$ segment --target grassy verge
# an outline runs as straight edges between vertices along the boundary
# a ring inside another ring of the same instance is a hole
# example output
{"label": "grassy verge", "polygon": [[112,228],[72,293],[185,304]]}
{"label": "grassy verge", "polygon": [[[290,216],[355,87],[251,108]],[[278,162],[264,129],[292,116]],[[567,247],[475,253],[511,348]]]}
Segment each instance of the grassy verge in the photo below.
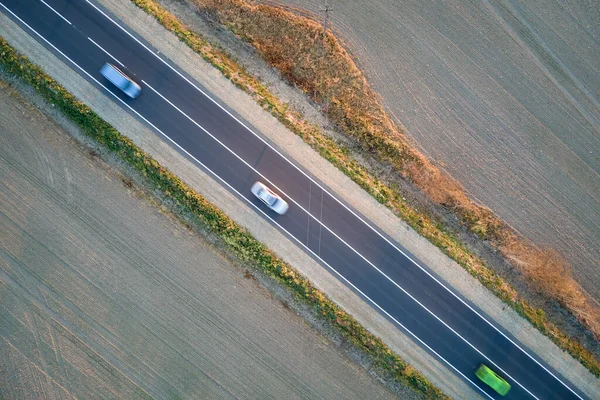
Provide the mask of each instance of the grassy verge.
{"label": "grassy verge", "polygon": [[25,57],[18,53],[0,36],[0,64],[4,70],[19,77],[23,81],[34,88],[47,101],[54,105],[66,116],[81,128],[83,132],[112,151],[148,180],[153,187],[175,201],[191,213],[237,257],[242,261],[250,263],[289,289],[296,297],[310,306],[328,322],[332,324],[343,336],[371,357],[374,365],[387,373],[401,384],[405,384],[428,399],[449,399],[440,390],[434,386],[422,375],[396,355],[379,339],[370,333],[349,315],[338,307],[308,281],[222,212],[188,187],[177,177],[172,174],[96,114]]}
{"label": "grassy verge", "polygon": [[[335,122],[339,120],[338,127],[360,143],[365,151],[396,167],[401,174],[417,184],[437,203],[452,208],[469,231],[493,243],[531,279],[536,287],[566,306],[575,314],[596,315],[582,295],[561,258],[550,251],[539,250],[528,243],[495,217],[490,211],[471,202],[457,184],[434,167],[405,143],[403,135],[384,113],[362,76],[342,47],[333,36],[328,36],[326,43],[329,49],[317,46],[320,33],[318,25],[275,8],[263,6],[250,6],[241,0],[225,0],[215,3],[209,1],[193,0],[197,4],[216,15],[235,32],[253,44],[270,63],[280,69],[286,78],[300,87],[316,101],[328,103],[327,116]],[[280,101],[223,50],[210,44],[201,36],[189,29],[153,0],[130,0],[136,5],[154,17],[166,28],[207,61],[217,68],[238,87],[250,95],[265,109],[381,203],[387,206],[412,227],[462,266],[485,286],[530,322],[541,332],[579,361],[596,376],[600,378],[600,362],[580,344],[548,321],[543,310],[531,306],[511,287],[434,218],[412,207],[404,201],[401,193],[383,182],[352,159],[348,151],[303,119],[301,115]],[[296,53],[305,55],[306,60],[302,65],[288,66]],[[594,319],[589,317],[583,321],[586,326],[593,326]],[[330,66],[341,79],[333,80],[327,77],[334,76]],[[297,38],[308,38],[306,43],[299,42]],[[295,54],[286,54],[287,49],[295,50]],[[345,86],[331,85],[341,81]],[[356,115],[355,110],[367,110]],[[314,66],[318,71],[309,71]]]}

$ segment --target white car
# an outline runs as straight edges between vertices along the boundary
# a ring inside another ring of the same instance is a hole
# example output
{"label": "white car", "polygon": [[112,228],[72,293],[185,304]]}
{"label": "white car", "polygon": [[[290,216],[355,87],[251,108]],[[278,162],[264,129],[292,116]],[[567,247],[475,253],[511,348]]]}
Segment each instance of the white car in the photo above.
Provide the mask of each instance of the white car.
{"label": "white car", "polygon": [[141,87],[135,82],[116,67],[109,63],[105,63],[101,69],[100,72],[104,77],[130,97],[135,98],[139,95],[141,91]]}
{"label": "white car", "polygon": [[255,182],[251,188],[251,192],[259,199],[264,203],[272,210],[281,215],[285,214],[289,207],[286,201],[267,187],[267,186],[260,182]]}

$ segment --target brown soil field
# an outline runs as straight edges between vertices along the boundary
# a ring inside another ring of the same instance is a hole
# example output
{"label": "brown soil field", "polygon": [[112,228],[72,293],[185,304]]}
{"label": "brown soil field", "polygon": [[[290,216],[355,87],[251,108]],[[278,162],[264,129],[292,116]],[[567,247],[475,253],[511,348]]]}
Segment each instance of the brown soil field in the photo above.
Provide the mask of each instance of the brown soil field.
{"label": "brown soil field", "polygon": [[[122,398],[254,398],[258,399],[337,398],[393,398],[392,394],[328,340],[281,303],[211,245],[155,204],[155,200],[98,158],[98,153],[81,145],[0,80],[0,399]],[[411,398],[407,391],[402,398]]]}
{"label": "brown soil field", "polygon": [[[574,277],[597,301],[600,297],[600,135],[600,83],[598,79],[600,60],[600,14],[589,0],[517,4],[511,1],[477,2],[468,0],[434,1],[404,1],[378,0],[367,2],[353,0],[344,2],[328,1],[334,7],[330,17],[332,30],[342,38],[390,113],[422,151],[459,181],[476,201],[491,208],[500,218],[540,245],[557,249],[572,264]],[[321,19],[323,2],[316,0],[267,0],[269,4],[282,4]]]}

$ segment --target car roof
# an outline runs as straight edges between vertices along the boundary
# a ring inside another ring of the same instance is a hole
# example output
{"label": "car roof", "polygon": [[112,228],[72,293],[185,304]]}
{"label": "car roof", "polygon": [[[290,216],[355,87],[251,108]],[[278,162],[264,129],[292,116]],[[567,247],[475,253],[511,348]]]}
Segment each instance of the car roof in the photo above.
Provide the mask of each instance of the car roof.
{"label": "car roof", "polygon": [[484,382],[496,390],[499,394],[506,394],[511,387],[510,384],[488,367],[482,363],[477,372],[477,376]]}
{"label": "car roof", "polygon": [[275,203],[278,199],[278,197],[276,196],[267,188],[263,186],[263,187],[260,188],[258,192],[261,197],[262,198],[270,204],[271,206],[275,204]]}
{"label": "car roof", "polygon": [[[103,75],[105,75],[107,79],[111,80],[113,83],[128,84],[129,80],[121,71],[111,64],[107,63],[103,69],[102,68]],[[108,66],[108,68],[105,67]]]}

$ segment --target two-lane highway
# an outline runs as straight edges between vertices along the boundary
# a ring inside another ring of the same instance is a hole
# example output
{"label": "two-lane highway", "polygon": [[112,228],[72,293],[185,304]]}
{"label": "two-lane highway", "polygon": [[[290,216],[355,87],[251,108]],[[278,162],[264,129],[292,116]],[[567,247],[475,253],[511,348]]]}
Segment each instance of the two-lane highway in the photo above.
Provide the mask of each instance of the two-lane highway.
{"label": "two-lane highway", "polygon": [[[72,65],[73,69],[97,86],[109,91],[126,110],[144,121],[180,150],[194,159],[232,191],[248,201],[347,284],[362,294],[372,306],[387,317],[479,390],[484,397],[499,398],[492,390],[477,380],[473,372],[482,361],[491,366],[509,381],[513,387],[507,398],[567,399],[584,398],[578,390],[490,322],[474,308],[446,287],[384,235],[372,227],[359,215],[330,194],[322,185],[282,155],[233,115],[203,92],[201,86],[172,65],[126,27],[92,2],[80,0],[0,0],[0,9],[38,40]],[[142,94],[135,100],[129,99],[99,75],[99,68],[107,61],[119,64],[142,86]],[[283,193],[290,204],[290,210],[282,217],[266,211],[250,192],[251,183],[259,179],[269,183]]]}

